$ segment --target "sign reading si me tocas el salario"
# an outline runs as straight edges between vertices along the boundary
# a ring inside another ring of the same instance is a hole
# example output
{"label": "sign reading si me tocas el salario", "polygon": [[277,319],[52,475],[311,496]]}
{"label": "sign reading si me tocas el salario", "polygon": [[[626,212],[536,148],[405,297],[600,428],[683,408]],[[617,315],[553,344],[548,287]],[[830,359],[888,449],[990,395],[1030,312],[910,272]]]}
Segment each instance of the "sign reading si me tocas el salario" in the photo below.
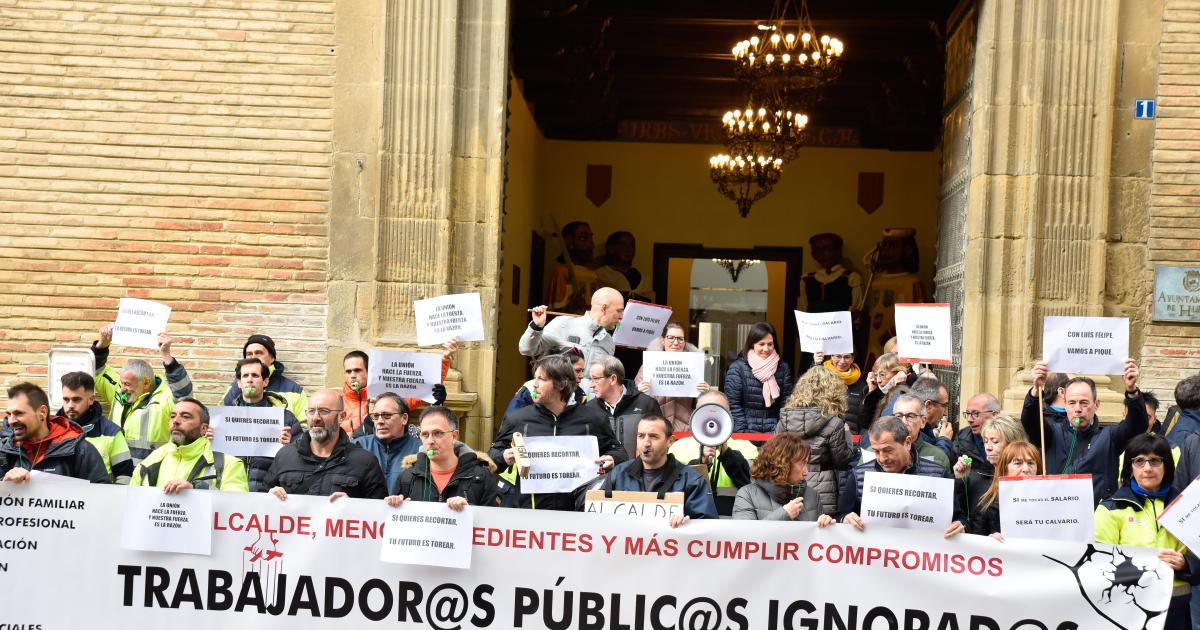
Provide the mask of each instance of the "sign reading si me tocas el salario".
{"label": "sign reading si me tocas el salario", "polygon": [[[868,526],[864,533],[840,524],[821,529],[810,523],[694,520],[673,531],[664,519],[633,519],[604,515],[472,507],[471,569],[389,564],[379,561],[386,516],[394,512],[381,501],[292,496],[284,503],[267,494],[212,492],[213,527],[211,556],[126,550],[93,534],[119,532],[127,489],[109,485],[0,483],[0,590],[8,603],[4,616],[44,630],[159,628],[182,630],[245,627],[267,630],[358,628],[653,630],[757,630],[927,628],[990,630],[1161,629],[1171,592],[1172,572],[1156,558],[1157,549],[1066,542],[1008,541],[964,535],[945,541],[941,533]],[[85,588],[64,590],[63,567]]]}

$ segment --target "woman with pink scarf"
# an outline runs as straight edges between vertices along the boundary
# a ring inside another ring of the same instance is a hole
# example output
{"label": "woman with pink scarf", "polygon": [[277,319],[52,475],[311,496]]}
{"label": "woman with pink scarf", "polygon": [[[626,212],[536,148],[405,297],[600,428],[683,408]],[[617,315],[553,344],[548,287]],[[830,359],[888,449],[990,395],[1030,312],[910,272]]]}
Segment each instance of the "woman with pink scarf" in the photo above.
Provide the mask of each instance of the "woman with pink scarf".
{"label": "woman with pink scarf", "polygon": [[758,322],[751,327],[742,352],[726,373],[723,391],[728,398],[736,432],[773,433],[782,406],[791,394],[793,386],[788,365],[782,361],[775,349],[777,335],[772,325],[766,322]]}

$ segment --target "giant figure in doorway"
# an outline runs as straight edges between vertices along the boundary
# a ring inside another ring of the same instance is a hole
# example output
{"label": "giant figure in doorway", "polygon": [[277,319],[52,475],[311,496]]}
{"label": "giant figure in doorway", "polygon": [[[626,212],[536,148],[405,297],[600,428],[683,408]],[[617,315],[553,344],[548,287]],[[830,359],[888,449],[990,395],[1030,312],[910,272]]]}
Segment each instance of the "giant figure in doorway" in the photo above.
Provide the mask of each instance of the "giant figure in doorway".
{"label": "giant figure in doorway", "polygon": [[839,235],[832,233],[822,233],[812,236],[809,240],[811,256],[819,267],[816,271],[810,272],[803,277],[803,289],[801,310],[808,312],[832,312],[853,310],[861,301],[863,288],[861,275],[843,265],[843,240]]}
{"label": "giant figure in doorway", "polygon": [[863,308],[866,316],[867,343],[866,348],[867,355],[863,365],[872,366],[877,357],[883,353],[884,344],[896,334],[893,306],[898,303],[922,303],[926,301],[927,295],[919,275],[919,253],[914,228],[885,228],[883,238],[864,260],[870,271]]}
{"label": "giant figure in doorway", "polygon": [[567,224],[560,230],[563,252],[556,260],[556,264],[551,271],[547,289],[547,303],[551,309],[573,313],[583,313],[587,308],[591,295],[600,285],[595,271],[592,267],[594,254],[593,232],[587,222],[575,221]]}

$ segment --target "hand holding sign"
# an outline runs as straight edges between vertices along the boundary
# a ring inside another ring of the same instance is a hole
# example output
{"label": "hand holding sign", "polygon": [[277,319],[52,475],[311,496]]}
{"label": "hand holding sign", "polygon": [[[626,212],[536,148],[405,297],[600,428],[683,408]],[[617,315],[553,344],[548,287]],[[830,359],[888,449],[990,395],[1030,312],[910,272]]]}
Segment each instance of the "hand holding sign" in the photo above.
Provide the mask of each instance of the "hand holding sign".
{"label": "hand holding sign", "polygon": [[[159,303],[133,298],[121,298],[119,302],[118,314],[111,330],[111,342],[119,345],[157,350],[161,348],[160,334],[165,331],[171,311],[170,307]],[[167,341],[167,351],[169,351],[169,341]],[[104,335],[102,329],[102,341]]]}
{"label": "hand holding sign", "polygon": [[703,383],[705,359],[704,352],[683,352],[645,351],[643,355],[643,372],[644,382],[650,384],[646,392],[653,396],[682,397],[697,397],[700,392],[700,384]]}
{"label": "hand holding sign", "polygon": [[413,305],[416,322],[417,343],[421,346],[434,346],[455,338],[464,341],[480,341],[484,339],[480,293],[465,293],[442,296],[415,301]]}
{"label": "hand holding sign", "polygon": [[901,361],[908,363],[929,363],[949,366],[953,362],[950,304],[895,304],[895,313],[897,352]]}
{"label": "hand holding sign", "polygon": [[830,354],[845,354],[854,352],[853,341],[853,332],[851,324],[851,314],[847,311],[820,313],[807,313],[798,310],[794,311],[803,352]]}
{"label": "hand holding sign", "polygon": [[369,364],[367,393],[369,397],[374,398],[386,392],[393,392],[407,398],[419,398],[429,402],[433,402],[433,386],[441,381],[441,355],[433,353],[392,352],[372,350],[369,354]]}
{"label": "hand holding sign", "polygon": [[1043,352],[1049,371],[1082,374],[1123,374],[1125,370],[1125,357],[1129,356],[1129,329],[1128,318],[1110,317],[1071,317],[1049,316],[1044,318],[1043,337]]}
{"label": "hand holding sign", "polygon": [[614,344],[635,348],[644,349],[648,347],[650,343],[659,337],[672,312],[672,308],[633,300],[629,300],[623,315],[620,326],[613,335]]}

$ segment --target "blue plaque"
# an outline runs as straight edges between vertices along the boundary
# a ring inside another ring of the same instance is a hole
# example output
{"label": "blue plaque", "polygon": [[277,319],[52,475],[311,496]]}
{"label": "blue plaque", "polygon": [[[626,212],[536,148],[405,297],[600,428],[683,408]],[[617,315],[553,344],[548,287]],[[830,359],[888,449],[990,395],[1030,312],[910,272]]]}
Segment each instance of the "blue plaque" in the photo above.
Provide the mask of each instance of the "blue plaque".
{"label": "blue plaque", "polygon": [[1195,322],[1200,323],[1200,266],[1156,265],[1155,270],[1154,296],[1152,320],[1157,321]]}

